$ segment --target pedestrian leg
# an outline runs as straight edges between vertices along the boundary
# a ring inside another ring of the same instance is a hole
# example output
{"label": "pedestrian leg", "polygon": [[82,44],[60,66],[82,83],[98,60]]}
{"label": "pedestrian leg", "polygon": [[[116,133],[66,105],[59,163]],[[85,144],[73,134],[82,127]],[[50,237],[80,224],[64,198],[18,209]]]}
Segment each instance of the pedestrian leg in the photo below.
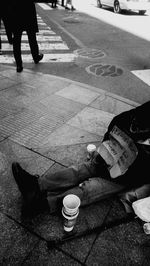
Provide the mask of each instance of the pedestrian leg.
{"label": "pedestrian leg", "polygon": [[14,57],[16,62],[17,70],[17,72],[21,72],[23,69],[22,64],[21,49],[21,42],[22,32],[20,31],[18,32],[14,32],[13,48]]}
{"label": "pedestrian leg", "polygon": [[11,32],[10,27],[7,21],[7,19],[3,18],[3,22],[5,29],[7,37],[9,44],[13,45],[11,44],[13,44],[13,40],[12,31]]}
{"label": "pedestrian leg", "polygon": [[65,9],[69,10],[68,4],[70,4],[70,0],[66,0]]}
{"label": "pedestrian leg", "polygon": [[35,63],[36,64],[40,62],[38,61],[41,61],[43,57],[43,54],[41,53],[39,53],[39,49],[36,37],[36,32],[32,32],[29,30],[28,29],[27,33],[30,47],[32,56]]}
{"label": "pedestrian leg", "polygon": [[0,20],[0,54],[2,54],[1,48],[2,50],[1,39],[1,18]]}
{"label": "pedestrian leg", "polygon": [[1,48],[2,50],[1,45],[1,34],[0,36],[0,54],[2,54],[2,51]]}
{"label": "pedestrian leg", "polygon": [[75,11],[77,9],[74,8],[72,0],[71,1],[71,11]]}
{"label": "pedestrian leg", "polygon": [[36,37],[36,33],[35,32],[27,31],[28,39],[31,51],[32,56],[34,61],[36,60],[39,54],[39,49]]}

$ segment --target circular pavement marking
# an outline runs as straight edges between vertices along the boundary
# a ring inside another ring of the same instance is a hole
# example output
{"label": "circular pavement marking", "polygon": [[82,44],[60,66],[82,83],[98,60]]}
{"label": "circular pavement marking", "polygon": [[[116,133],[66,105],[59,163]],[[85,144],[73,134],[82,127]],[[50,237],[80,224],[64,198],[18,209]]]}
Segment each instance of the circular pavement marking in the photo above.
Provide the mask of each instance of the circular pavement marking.
{"label": "circular pavement marking", "polygon": [[85,58],[93,59],[97,59],[101,58],[105,56],[105,53],[102,51],[98,49],[85,48],[79,49],[78,49],[73,52],[78,56]]}
{"label": "circular pavement marking", "polygon": [[81,23],[82,22],[80,18],[77,16],[72,15],[64,18],[63,17],[63,21],[69,23]]}
{"label": "circular pavement marking", "polygon": [[96,63],[98,64],[89,65],[91,66],[86,67],[86,71],[91,74],[96,76],[100,76],[107,77],[105,76],[115,77],[119,76],[123,74],[123,70],[120,68],[114,65],[104,64]]}

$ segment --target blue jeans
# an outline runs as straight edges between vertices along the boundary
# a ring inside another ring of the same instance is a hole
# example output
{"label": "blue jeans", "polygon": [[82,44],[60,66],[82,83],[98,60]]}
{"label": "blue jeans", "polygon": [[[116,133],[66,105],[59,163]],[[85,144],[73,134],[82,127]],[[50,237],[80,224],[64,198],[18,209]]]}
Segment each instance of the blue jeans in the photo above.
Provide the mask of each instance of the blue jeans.
{"label": "blue jeans", "polygon": [[80,197],[81,203],[81,207],[108,197],[114,194],[116,194],[124,190],[125,187],[110,180],[109,172],[108,172],[106,163],[104,161],[98,154],[93,160],[84,163],[76,166],[72,166],[63,170],[55,172],[56,173],[46,175],[39,179],[39,183],[41,191],[46,191],[47,195],[47,198],[51,212],[55,211],[60,205],[62,201],[63,197],[69,194],[74,194]]}

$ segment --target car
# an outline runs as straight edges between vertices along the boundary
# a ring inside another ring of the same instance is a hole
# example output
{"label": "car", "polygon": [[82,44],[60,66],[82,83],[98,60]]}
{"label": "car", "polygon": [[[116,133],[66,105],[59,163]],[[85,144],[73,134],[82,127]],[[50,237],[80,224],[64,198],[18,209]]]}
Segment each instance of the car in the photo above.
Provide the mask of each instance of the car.
{"label": "car", "polygon": [[115,13],[121,13],[122,10],[134,11],[138,11],[140,15],[144,15],[147,10],[150,9],[150,0],[97,0],[97,6],[100,8],[102,8],[102,6],[112,7]]}

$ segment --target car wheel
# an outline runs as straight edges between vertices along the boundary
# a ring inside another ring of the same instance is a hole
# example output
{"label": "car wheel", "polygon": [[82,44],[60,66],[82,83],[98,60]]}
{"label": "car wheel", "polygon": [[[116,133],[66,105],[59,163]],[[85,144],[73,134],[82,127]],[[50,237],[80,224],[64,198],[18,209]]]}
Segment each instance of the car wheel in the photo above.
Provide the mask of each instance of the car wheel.
{"label": "car wheel", "polygon": [[97,0],[97,7],[102,8],[102,5],[100,0]]}
{"label": "car wheel", "polygon": [[121,10],[120,5],[118,0],[117,0],[115,1],[114,2],[114,13],[121,13]]}
{"label": "car wheel", "polygon": [[139,13],[139,15],[144,15],[146,12],[146,10],[140,10]]}

